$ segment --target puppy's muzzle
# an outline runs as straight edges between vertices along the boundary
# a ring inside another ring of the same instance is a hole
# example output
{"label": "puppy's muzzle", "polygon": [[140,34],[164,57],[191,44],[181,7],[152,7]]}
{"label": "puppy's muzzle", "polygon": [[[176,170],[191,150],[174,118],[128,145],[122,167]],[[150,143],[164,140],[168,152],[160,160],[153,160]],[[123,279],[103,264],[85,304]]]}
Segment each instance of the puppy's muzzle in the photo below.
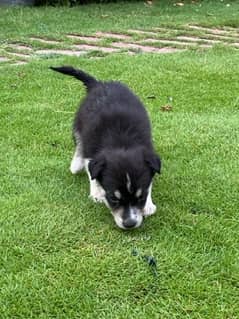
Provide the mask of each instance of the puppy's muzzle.
{"label": "puppy's muzzle", "polygon": [[138,209],[134,207],[128,207],[113,212],[114,219],[116,223],[120,228],[125,229],[131,229],[139,227],[142,224],[143,218],[142,212]]}
{"label": "puppy's muzzle", "polygon": [[126,228],[134,228],[136,226],[137,222],[137,220],[130,217],[125,220],[123,220],[123,226]]}

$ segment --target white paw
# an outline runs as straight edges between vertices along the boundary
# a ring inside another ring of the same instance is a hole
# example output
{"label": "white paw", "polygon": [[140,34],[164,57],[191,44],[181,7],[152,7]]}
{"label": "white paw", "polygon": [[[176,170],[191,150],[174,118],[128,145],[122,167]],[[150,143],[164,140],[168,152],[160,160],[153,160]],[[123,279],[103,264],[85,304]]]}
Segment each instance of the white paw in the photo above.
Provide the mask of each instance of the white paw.
{"label": "white paw", "polygon": [[90,194],[89,197],[90,198],[96,203],[104,203],[105,199],[105,197],[101,195],[97,194]]}
{"label": "white paw", "polygon": [[104,202],[105,200],[105,192],[101,186],[97,183],[98,182],[94,180],[92,181],[91,182],[90,189],[90,193],[89,197],[95,202]]}
{"label": "white paw", "polygon": [[143,216],[147,217],[148,216],[153,215],[156,211],[157,207],[156,209],[156,204],[155,206],[152,202],[147,204],[146,205],[143,210]]}
{"label": "white paw", "polygon": [[70,170],[72,174],[76,174],[77,173],[81,170],[83,169],[84,165],[84,161],[83,159],[79,157],[77,157],[73,158],[73,159],[70,166]]}

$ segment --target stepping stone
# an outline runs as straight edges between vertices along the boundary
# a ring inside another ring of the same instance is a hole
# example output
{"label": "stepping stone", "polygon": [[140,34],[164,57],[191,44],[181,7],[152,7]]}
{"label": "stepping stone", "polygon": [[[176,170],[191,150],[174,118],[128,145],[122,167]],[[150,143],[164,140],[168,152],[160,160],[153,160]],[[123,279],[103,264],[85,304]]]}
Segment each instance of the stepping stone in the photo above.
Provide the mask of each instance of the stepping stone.
{"label": "stepping stone", "polygon": [[160,43],[167,44],[178,45],[182,45],[189,46],[196,45],[196,43],[183,42],[181,41],[172,40],[166,39],[168,40],[160,39],[155,39],[147,38],[149,39],[145,39],[141,40],[141,42],[150,43]]}
{"label": "stepping stone", "polygon": [[238,40],[239,38],[239,34],[238,36],[236,35],[229,34],[225,35],[210,34],[206,34],[209,35],[214,38],[218,39],[222,41],[227,40],[231,41],[232,40]]}
{"label": "stepping stone", "polygon": [[81,44],[77,45],[71,46],[77,49],[80,49],[88,51],[101,51],[107,53],[118,52],[119,50],[114,48],[108,47],[104,47],[92,45],[85,44]]}
{"label": "stepping stone", "polygon": [[16,44],[12,43],[14,44],[9,44],[8,46],[14,49],[21,50],[32,51],[32,48],[26,45],[18,44]]}
{"label": "stepping stone", "polygon": [[39,55],[49,55],[53,54],[53,55],[55,54],[71,56],[80,56],[87,53],[86,51],[80,51],[66,50],[54,49],[50,50],[52,49],[48,49],[46,50],[37,50],[35,53]]}
{"label": "stepping stone", "polygon": [[209,28],[201,26],[193,25],[188,25],[188,27],[192,29],[199,30],[214,34],[218,35],[222,34],[222,35],[224,34],[229,35],[233,33],[234,32],[236,32],[237,34],[238,30],[236,29],[231,29],[231,31],[221,29],[213,28]]}
{"label": "stepping stone", "polygon": [[55,40],[51,40],[43,38],[35,37],[31,37],[28,39],[35,41],[42,42],[40,43],[53,44],[58,44],[62,42]]}
{"label": "stepping stone", "polygon": [[166,28],[158,27],[154,27],[153,30],[161,32],[170,32],[171,31],[176,32],[180,30],[176,29]]}
{"label": "stepping stone", "polygon": [[27,61],[17,61],[19,62],[12,63],[11,66],[13,66],[24,65],[28,63]]}
{"label": "stepping stone", "polygon": [[123,34],[114,33],[108,32],[99,32],[101,31],[95,33],[95,34],[97,37],[106,38],[124,39],[131,39],[131,36]]}
{"label": "stepping stone", "polygon": [[20,53],[16,52],[8,52],[8,54],[18,57],[25,59],[23,58],[28,59],[31,57],[31,56],[27,54]]}
{"label": "stepping stone", "polygon": [[198,37],[182,36],[178,36],[177,39],[182,40],[186,40],[194,42],[199,42],[201,41],[209,43],[218,43],[222,42],[218,40],[208,39]]}
{"label": "stepping stone", "polygon": [[70,35],[70,34],[66,36],[69,38],[79,40],[86,41],[95,42],[99,42],[99,38],[97,37],[89,36],[73,35],[74,34]]}
{"label": "stepping stone", "polygon": [[181,51],[181,49],[171,48],[170,47],[158,48],[150,46],[138,45],[140,44],[132,43],[116,42],[111,45],[118,47],[119,48],[126,49],[141,50],[142,52],[151,53],[170,53],[174,52]]}
{"label": "stepping stone", "polygon": [[159,35],[155,32],[147,31],[139,30],[131,29],[127,31],[129,32],[138,34],[147,35],[155,36]]}
{"label": "stepping stone", "polygon": [[0,57],[0,62],[5,62],[9,61],[9,59],[5,57],[1,56]]}

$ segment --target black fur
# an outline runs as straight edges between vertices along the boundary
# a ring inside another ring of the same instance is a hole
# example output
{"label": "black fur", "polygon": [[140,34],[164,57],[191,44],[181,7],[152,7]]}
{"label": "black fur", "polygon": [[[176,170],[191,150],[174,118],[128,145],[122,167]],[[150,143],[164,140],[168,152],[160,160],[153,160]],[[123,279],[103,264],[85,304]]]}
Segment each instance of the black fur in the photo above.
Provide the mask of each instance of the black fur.
{"label": "black fur", "polygon": [[[106,197],[111,208],[134,206],[142,208],[145,203],[147,195],[147,191],[153,177],[156,172],[160,173],[161,163],[159,156],[155,152],[152,144],[150,122],[146,111],[139,98],[132,93],[127,87],[119,82],[105,82],[99,81],[82,71],[66,66],[51,69],[62,73],[73,76],[83,82],[87,89],[88,93],[81,105],[76,115],[74,123],[74,134],[76,137],[80,136],[81,145],[84,158],[91,159],[89,165],[89,169],[92,179],[97,179],[106,192]],[[116,189],[120,191],[122,195],[122,200],[116,200],[112,194]],[[126,174],[130,175],[131,183],[131,188],[130,192],[126,189],[127,179]],[[136,200],[135,193],[139,187],[143,190],[142,197]]]}
{"label": "black fur", "polygon": [[69,66],[65,66],[61,67],[49,67],[53,70],[67,75],[73,76],[77,79],[83,82],[87,89],[88,90],[93,87],[96,86],[97,82],[97,80],[93,77],[80,70],[74,69],[73,67]]}

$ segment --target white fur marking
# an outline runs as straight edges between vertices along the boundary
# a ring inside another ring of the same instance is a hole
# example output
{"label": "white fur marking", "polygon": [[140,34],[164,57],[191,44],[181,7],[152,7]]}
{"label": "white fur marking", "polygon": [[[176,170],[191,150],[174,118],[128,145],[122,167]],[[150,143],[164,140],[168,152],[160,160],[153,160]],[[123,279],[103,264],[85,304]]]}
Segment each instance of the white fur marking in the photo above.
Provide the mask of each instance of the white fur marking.
{"label": "white fur marking", "polygon": [[90,199],[91,197],[94,202],[105,202],[105,192],[104,190],[95,179],[94,180],[90,180]]}
{"label": "white fur marking", "polygon": [[130,193],[131,191],[131,182],[129,174],[127,172],[126,176],[127,180],[126,187],[127,185],[127,189]]}
{"label": "white fur marking", "polygon": [[97,181],[96,179],[91,180],[91,175],[90,175],[88,167],[90,160],[91,159],[85,159],[85,169],[88,175],[90,186],[90,193],[89,197],[95,202],[104,202],[106,205],[105,198],[105,192],[103,188],[101,186]]}
{"label": "white fur marking", "polygon": [[145,216],[146,217],[151,215],[155,213],[156,211],[156,206],[153,204],[151,196],[152,184],[152,182],[149,187],[148,194],[145,206],[143,210],[143,216]]}
{"label": "white fur marking", "polygon": [[84,160],[81,155],[80,152],[79,146],[77,146],[72,160],[71,162],[70,169],[71,173],[74,174],[78,173],[79,171],[83,169],[84,165]]}
{"label": "white fur marking", "polygon": [[135,195],[138,199],[142,194],[142,189],[140,188],[136,191]]}
{"label": "white fur marking", "polygon": [[121,194],[119,190],[116,190],[114,193],[114,194],[117,199],[121,199]]}

